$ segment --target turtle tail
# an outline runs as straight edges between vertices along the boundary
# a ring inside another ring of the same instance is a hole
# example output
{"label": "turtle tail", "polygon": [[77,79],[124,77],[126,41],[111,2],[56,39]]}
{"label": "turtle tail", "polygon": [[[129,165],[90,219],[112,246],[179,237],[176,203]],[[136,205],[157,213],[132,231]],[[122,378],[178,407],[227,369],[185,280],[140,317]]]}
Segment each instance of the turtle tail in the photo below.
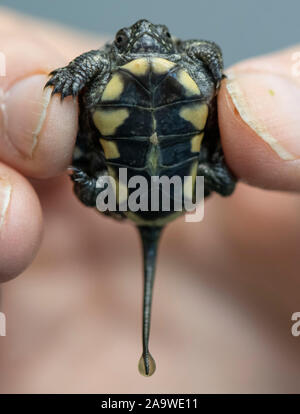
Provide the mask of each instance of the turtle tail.
{"label": "turtle tail", "polygon": [[143,353],[139,361],[139,372],[145,376],[151,376],[155,371],[156,367],[155,362],[149,351],[149,339],[151,316],[152,293],[155,274],[155,270],[158,244],[163,226],[162,227],[139,226],[138,228],[142,242],[144,263],[144,288],[143,311]]}

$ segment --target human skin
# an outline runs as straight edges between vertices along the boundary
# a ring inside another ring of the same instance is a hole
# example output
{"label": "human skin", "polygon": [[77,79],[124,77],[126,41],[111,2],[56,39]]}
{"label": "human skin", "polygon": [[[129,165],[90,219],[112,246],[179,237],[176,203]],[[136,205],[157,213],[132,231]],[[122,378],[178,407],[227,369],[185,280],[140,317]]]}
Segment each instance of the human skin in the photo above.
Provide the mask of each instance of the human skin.
{"label": "human skin", "polygon": [[240,63],[227,70],[228,80],[223,81],[218,101],[219,121],[226,161],[240,181],[234,194],[227,200],[215,195],[205,202],[205,217],[202,223],[187,223],[181,218],[167,227],[161,243],[155,284],[151,336],[151,351],[157,362],[157,371],[152,378],[142,378],[136,370],[141,350],[141,311],[142,295],[141,252],[136,231],[130,223],[121,224],[100,215],[80,204],[72,193],[72,185],[65,172],[70,160],[76,136],[78,111],[76,101],[69,97],[61,103],[58,95],[51,98],[42,90],[50,71],[65,64],[82,52],[99,46],[102,42],[2,10],[0,18],[0,49],[6,56],[6,76],[0,78],[0,195],[0,274],[2,285],[2,309],[7,319],[7,337],[0,337],[0,393],[79,392],[115,393],[142,392],[300,392],[300,339],[291,335],[291,314],[299,310],[299,256],[300,234],[299,210],[300,170],[300,77],[294,69],[297,47]]}

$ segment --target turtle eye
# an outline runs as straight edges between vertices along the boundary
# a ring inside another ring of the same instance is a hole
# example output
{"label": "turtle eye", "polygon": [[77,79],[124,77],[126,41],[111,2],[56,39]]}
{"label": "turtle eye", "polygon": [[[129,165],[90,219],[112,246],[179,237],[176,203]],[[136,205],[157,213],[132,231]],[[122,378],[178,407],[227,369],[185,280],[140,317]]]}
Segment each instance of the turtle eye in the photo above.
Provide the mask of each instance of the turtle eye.
{"label": "turtle eye", "polygon": [[127,34],[123,31],[119,31],[116,35],[115,42],[116,43],[118,47],[122,47],[126,45],[128,42],[128,38]]}
{"label": "turtle eye", "polygon": [[171,38],[171,35],[167,30],[166,35],[168,38]]}

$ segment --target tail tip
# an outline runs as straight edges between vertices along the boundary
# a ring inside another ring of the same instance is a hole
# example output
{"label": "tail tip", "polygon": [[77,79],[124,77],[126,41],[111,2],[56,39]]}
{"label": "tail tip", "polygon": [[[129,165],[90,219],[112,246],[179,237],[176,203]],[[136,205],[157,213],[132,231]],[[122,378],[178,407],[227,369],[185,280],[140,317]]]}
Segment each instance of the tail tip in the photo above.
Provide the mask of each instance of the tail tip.
{"label": "tail tip", "polygon": [[156,369],[156,365],[155,361],[149,352],[148,354],[143,354],[140,359],[138,365],[138,369],[141,375],[146,376],[144,377],[149,377],[153,375]]}

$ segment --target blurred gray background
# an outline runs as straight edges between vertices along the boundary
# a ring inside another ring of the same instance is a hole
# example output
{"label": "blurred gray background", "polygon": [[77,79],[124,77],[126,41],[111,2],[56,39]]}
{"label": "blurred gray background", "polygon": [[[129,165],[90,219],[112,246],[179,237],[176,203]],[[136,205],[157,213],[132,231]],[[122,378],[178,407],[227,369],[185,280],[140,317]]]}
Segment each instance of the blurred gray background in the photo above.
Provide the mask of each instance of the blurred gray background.
{"label": "blurred gray background", "polygon": [[223,49],[226,66],[245,58],[259,54],[270,52],[300,42],[300,0],[294,0],[78,0],[74,1],[68,0],[1,0],[0,4],[28,14],[50,19],[63,24],[98,33],[103,33],[112,36],[121,27],[130,25],[135,21],[141,18],[146,18],[156,23],[163,23],[167,25],[172,33],[184,39],[191,38],[201,38],[216,41]]}

